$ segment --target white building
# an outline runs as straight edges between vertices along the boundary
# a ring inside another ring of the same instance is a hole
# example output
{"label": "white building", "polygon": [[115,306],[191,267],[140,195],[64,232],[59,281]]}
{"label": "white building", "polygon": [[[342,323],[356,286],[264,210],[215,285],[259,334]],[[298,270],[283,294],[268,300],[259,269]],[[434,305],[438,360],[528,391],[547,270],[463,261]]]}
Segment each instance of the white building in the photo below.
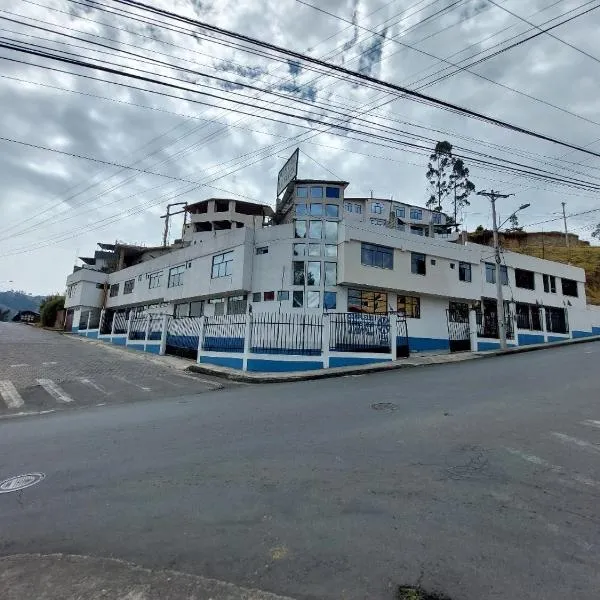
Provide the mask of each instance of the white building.
{"label": "white building", "polygon": [[[86,264],[68,276],[66,305],[76,331],[83,313],[126,314],[166,313],[176,318],[271,313],[287,314],[370,313],[377,315],[396,313],[406,318],[411,351],[498,347],[495,279],[497,275],[491,247],[459,242],[459,235],[451,232],[445,214],[390,199],[345,197],[346,181],[296,180],[289,184],[275,208],[236,200],[212,198],[187,206],[190,219],[179,242],[172,246],[148,248],[119,244],[103,244],[93,259],[83,259]],[[505,251],[500,272],[504,287],[505,309],[511,344],[528,344],[600,333],[600,314],[586,305],[584,270],[579,268]]]}

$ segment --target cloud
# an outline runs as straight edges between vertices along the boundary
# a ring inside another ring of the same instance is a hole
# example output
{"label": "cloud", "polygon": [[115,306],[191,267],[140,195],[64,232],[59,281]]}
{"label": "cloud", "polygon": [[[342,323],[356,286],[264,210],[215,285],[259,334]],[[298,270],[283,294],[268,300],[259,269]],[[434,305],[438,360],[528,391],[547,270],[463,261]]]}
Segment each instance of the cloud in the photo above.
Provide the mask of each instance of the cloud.
{"label": "cloud", "polygon": [[361,46],[361,52],[357,70],[359,73],[376,77],[378,73],[383,52],[383,45],[387,34],[388,28],[384,27],[379,35],[374,35],[372,41],[370,41],[365,45]]}

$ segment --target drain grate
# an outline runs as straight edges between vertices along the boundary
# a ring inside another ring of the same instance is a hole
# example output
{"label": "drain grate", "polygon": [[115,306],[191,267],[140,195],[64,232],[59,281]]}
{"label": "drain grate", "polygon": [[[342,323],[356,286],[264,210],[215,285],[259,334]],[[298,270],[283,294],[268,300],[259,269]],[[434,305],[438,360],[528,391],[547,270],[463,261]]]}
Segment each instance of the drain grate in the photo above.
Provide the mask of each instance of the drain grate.
{"label": "drain grate", "polygon": [[385,411],[393,411],[397,409],[398,407],[394,403],[386,402],[383,402],[379,403],[375,403],[371,405],[372,410]]}

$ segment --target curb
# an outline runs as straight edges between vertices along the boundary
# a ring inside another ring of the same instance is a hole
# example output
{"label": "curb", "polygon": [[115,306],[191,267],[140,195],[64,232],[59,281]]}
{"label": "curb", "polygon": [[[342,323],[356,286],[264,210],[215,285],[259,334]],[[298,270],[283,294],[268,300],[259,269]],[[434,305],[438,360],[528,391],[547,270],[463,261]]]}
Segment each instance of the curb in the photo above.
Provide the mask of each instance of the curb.
{"label": "curb", "polygon": [[[280,383],[324,379],[354,375],[358,375],[438,365],[460,363],[480,359],[486,359],[515,354],[525,353],[565,346],[600,341],[600,336],[590,336],[584,338],[570,339],[562,341],[516,347],[505,350],[493,350],[467,354],[441,355],[443,360],[430,360],[417,363],[396,362],[392,363],[381,363],[356,367],[341,367],[332,369],[300,372],[282,375],[271,373],[251,375],[246,372],[238,371],[224,367],[207,366],[200,364],[189,365],[186,370],[192,372],[219,377],[233,381],[258,384],[267,383]],[[447,356],[456,357],[448,361]]]}

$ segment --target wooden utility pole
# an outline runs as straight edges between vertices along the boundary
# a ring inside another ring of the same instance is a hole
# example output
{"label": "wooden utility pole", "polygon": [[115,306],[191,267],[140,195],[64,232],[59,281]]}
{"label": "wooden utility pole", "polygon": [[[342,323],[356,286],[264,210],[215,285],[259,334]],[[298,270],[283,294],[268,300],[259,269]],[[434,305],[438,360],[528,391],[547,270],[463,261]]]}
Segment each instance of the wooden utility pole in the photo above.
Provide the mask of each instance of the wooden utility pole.
{"label": "wooden utility pole", "polygon": [[565,234],[565,239],[566,247],[569,248],[570,243],[569,245],[568,231],[566,215],[565,208],[566,204],[563,200],[562,205],[562,209],[564,226]]}
{"label": "wooden utility pole", "polygon": [[175,212],[174,213],[170,212],[171,207],[176,206],[183,206],[187,207],[187,202],[179,202],[177,203],[171,203],[167,205],[167,210],[166,214],[160,217],[165,219],[165,225],[163,233],[163,238],[162,243],[163,247],[167,247],[169,228],[169,223],[170,217],[174,216],[178,214],[184,213],[184,229],[186,223],[187,217],[187,213],[185,208],[182,210]]}

